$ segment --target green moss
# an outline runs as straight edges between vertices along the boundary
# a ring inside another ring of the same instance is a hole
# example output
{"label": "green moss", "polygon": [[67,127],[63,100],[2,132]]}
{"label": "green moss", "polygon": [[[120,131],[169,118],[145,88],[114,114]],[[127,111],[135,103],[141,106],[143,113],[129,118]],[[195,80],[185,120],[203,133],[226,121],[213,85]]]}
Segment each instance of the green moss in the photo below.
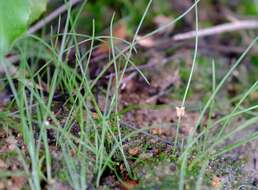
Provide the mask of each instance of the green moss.
{"label": "green moss", "polygon": [[4,152],[0,154],[0,159],[5,160],[7,160],[13,158],[17,158],[18,155],[16,151],[7,151],[9,152]]}

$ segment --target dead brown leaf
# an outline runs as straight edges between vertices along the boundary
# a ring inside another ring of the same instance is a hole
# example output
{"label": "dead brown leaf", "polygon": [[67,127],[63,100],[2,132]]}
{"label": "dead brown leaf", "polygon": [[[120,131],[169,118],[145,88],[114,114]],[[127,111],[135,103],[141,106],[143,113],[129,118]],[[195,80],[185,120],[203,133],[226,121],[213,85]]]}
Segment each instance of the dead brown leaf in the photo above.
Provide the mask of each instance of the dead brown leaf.
{"label": "dead brown leaf", "polygon": [[163,132],[164,131],[160,128],[153,128],[150,130],[152,134],[157,135],[161,135]]}
{"label": "dead brown leaf", "polygon": [[137,180],[128,180],[121,183],[121,189],[124,190],[131,190],[135,188],[136,188],[139,183]]}
{"label": "dead brown leaf", "polygon": [[222,184],[222,179],[220,177],[216,176],[215,175],[212,179],[211,184],[213,188],[220,188]]}
{"label": "dead brown leaf", "polygon": [[136,147],[129,149],[129,151],[128,151],[130,155],[135,156],[139,154],[140,150],[140,148],[139,147]]}
{"label": "dead brown leaf", "polygon": [[139,45],[143,47],[150,48],[155,46],[155,42],[154,42],[153,38],[150,37],[144,38],[143,37],[138,35],[136,39],[136,40]]}
{"label": "dead brown leaf", "polygon": [[[128,36],[127,30],[127,26],[125,22],[122,21],[120,22],[114,27],[112,36],[123,40]],[[105,40],[105,41],[101,43],[96,53],[98,54],[105,53],[109,52],[110,48],[109,40]],[[121,40],[115,39],[112,41],[116,44],[120,42],[121,42]]]}

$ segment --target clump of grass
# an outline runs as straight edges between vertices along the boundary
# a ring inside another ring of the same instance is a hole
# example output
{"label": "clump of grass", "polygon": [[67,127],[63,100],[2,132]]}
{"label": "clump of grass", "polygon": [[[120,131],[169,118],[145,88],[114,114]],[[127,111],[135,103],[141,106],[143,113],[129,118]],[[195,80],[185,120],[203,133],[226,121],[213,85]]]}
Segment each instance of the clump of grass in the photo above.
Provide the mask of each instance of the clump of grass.
{"label": "clump of grass", "polygon": [[[13,125],[21,133],[26,149],[25,153],[17,148],[18,154],[27,176],[30,189],[42,189],[41,184],[45,183],[49,185],[53,184],[57,177],[58,172],[52,171],[61,170],[65,180],[74,189],[85,189],[91,184],[97,187],[101,185],[101,178],[106,170],[117,173],[116,168],[117,162],[123,162],[130,177],[133,178],[133,173],[123,146],[124,142],[146,128],[123,135],[120,120],[119,100],[120,86],[127,67],[131,64],[135,66],[131,60],[137,44],[136,38],[153,1],[149,1],[139,23],[131,42],[120,39],[127,47],[123,49],[117,49],[114,43],[113,28],[114,14],[111,20],[109,36],[96,36],[95,31],[95,21],[92,22],[92,35],[77,34],[75,28],[80,12],[72,18],[70,7],[67,11],[67,18],[63,32],[59,26],[57,33],[50,36],[41,38],[34,36],[22,40],[16,47],[20,55],[20,62],[16,76],[11,75],[5,67],[8,63],[3,60],[6,76],[3,81],[10,85],[14,98],[12,104],[16,112],[8,111],[2,112],[6,118],[15,118],[15,122],[5,123],[7,128]],[[258,122],[258,118],[256,113],[230,131],[226,130],[235,118],[257,110],[258,105],[244,108],[241,105],[250,94],[257,89],[257,80],[242,96],[231,112],[215,121],[211,118],[216,102],[216,96],[231,75],[257,41],[258,37],[256,37],[231,68],[221,81],[217,85],[215,62],[212,63],[212,93],[202,110],[192,132],[178,149],[178,135],[182,118],[179,118],[177,126],[177,135],[174,142],[176,150],[171,153],[180,168],[176,173],[179,179],[178,188],[184,189],[186,178],[194,169],[196,181],[195,188],[201,189],[206,170],[210,160],[214,159],[221,155],[257,138],[258,133],[253,133],[231,144],[224,146],[224,142],[236,134],[252,126]],[[97,48],[96,44],[108,38],[110,45],[110,59],[98,76],[92,81],[89,77],[89,67],[93,50]],[[199,0],[196,0],[194,4],[186,11],[169,24],[147,34],[143,38],[149,37],[182,19],[186,14],[195,8],[196,20],[196,31],[195,48],[192,67],[182,102],[181,109],[187,106],[187,98],[195,68],[198,52],[198,6]],[[114,68],[115,74],[113,87],[111,79],[105,92],[105,109],[101,110],[94,92],[99,81],[110,67]],[[55,99],[56,92],[66,94],[64,106],[68,109],[58,108]],[[75,49],[76,55],[74,66],[70,66],[64,56],[70,49]],[[63,168],[54,168],[54,161],[53,146],[58,148],[59,159]],[[82,54],[79,50],[80,40],[89,43],[88,50]],[[55,141],[54,145],[50,145],[48,134],[50,130],[54,131]],[[43,52],[43,56],[35,52],[26,52],[35,45]],[[208,111],[208,127],[201,127]],[[75,136],[71,132],[75,124],[79,131]],[[57,47],[56,42],[61,38],[61,44]],[[119,160],[113,158],[118,154]],[[45,60],[43,66],[41,62],[43,58]],[[25,42],[32,40],[33,44]],[[201,130],[197,132],[197,128]]]}

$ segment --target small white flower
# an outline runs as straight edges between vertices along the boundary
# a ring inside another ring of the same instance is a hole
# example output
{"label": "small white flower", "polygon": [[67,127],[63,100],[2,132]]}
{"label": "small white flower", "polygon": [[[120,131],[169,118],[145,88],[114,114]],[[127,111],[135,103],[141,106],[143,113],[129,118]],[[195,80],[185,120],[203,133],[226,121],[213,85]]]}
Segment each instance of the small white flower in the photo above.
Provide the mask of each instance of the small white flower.
{"label": "small white flower", "polygon": [[47,120],[45,120],[44,123],[44,125],[49,126],[50,124],[51,123]]}
{"label": "small white flower", "polygon": [[176,114],[178,118],[180,118],[184,116],[185,114],[185,107],[176,107]]}

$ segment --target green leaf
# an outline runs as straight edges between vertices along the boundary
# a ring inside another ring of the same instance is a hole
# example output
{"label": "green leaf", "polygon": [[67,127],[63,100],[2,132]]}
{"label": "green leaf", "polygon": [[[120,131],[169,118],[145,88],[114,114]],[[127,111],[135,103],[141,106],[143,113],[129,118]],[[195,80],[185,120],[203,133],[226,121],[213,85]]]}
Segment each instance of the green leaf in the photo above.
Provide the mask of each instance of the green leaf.
{"label": "green leaf", "polygon": [[46,9],[47,5],[47,0],[29,0],[30,4],[31,12],[29,20],[29,24],[33,23],[36,19],[37,20]]}
{"label": "green leaf", "polygon": [[47,0],[0,0],[0,59],[7,53],[10,47],[10,46],[14,41],[17,38],[25,32],[27,28],[27,26],[39,18],[42,13],[46,10]]}
{"label": "green leaf", "polygon": [[0,0],[0,58],[8,51],[11,44],[16,38],[26,31],[26,28],[29,20],[30,14],[30,6],[28,0]]}

